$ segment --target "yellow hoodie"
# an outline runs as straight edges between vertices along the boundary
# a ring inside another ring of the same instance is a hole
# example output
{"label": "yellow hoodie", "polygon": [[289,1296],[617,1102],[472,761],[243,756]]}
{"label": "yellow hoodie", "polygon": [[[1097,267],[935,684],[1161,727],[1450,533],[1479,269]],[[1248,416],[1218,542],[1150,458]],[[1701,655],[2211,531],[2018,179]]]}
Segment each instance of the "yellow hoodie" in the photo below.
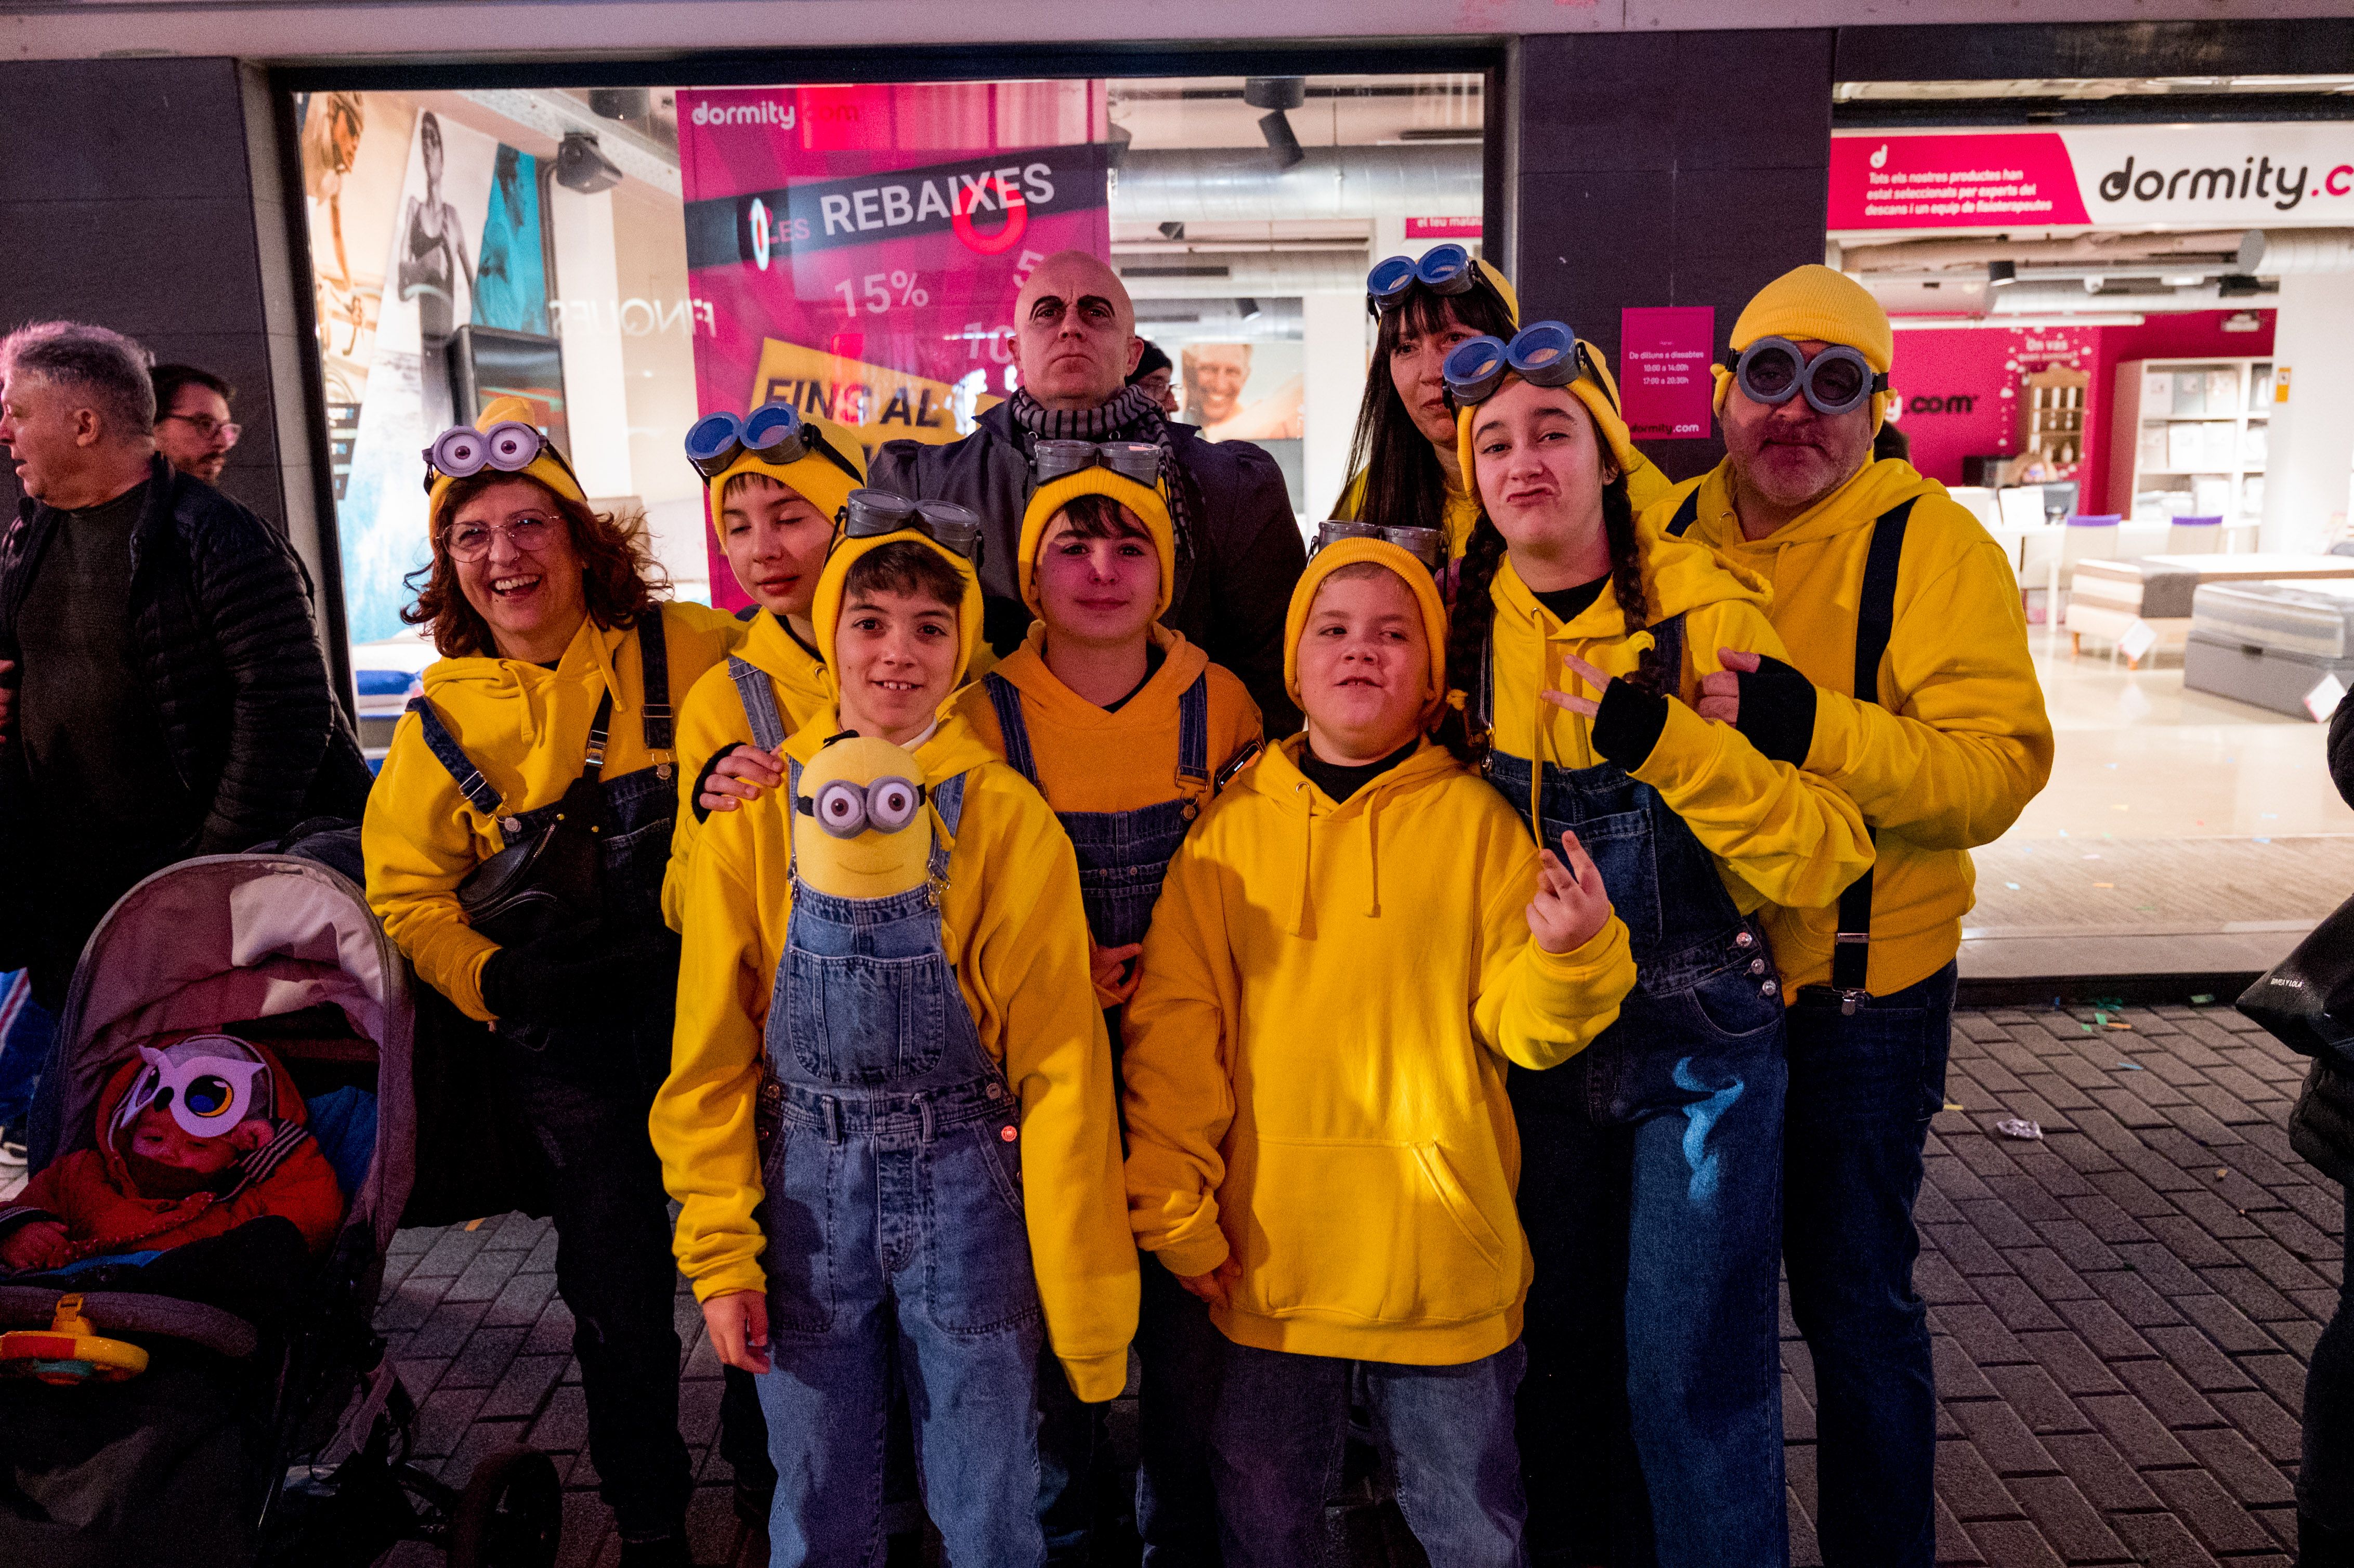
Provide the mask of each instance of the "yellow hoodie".
{"label": "yellow hoodie", "polygon": [[[585,620],[553,672],[525,661],[487,657],[444,658],[424,671],[422,690],[461,747],[502,797],[502,814],[525,812],[557,802],[582,771],[590,721],[605,692],[615,694],[603,777],[610,779],[675,759],[673,753],[650,754],[644,744],[642,680],[637,631],[602,628]],[[387,931],[425,980],[477,1021],[492,1020],[480,994],[480,969],[498,945],[467,927],[455,888],[474,867],[506,846],[495,817],[478,812],[427,745],[418,715],[403,715],[368,803],[361,832],[370,902]],[[699,604],[661,605],[671,693],[684,690],[741,641],[745,628],[730,616]]]}
{"label": "yellow hoodie", "polygon": [[1525,919],[1540,862],[1528,835],[1496,792],[1432,742],[1336,807],[1296,766],[1304,736],[1272,747],[1217,799],[1175,856],[1144,948],[1141,987],[1124,1017],[1129,1216],[1140,1244],[1182,1277],[1209,1273],[1235,1254],[1242,1271],[1215,1322],[1232,1340],[1268,1350],[1425,1365],[1458,1364],[1499,1351],[1516,1339],[1532,1263],[1514,1208],[1520,1147],[1505,1086],[1506,1061],[1542,1069],[1568,1059],[1611,1024],[1635,978],[1625,926],[1615,916],[1579,951],[1552,956],[1532,943]]}
{"label": "yellow hoodie", "polygon": [[[1209,726],[1207,762],[1213,777],[1261,736],[1261,714],[1238,679],[1175,631],[1155,623],[1149,633],[1164,658],[1159,669],[1118,712],[1108,711],[1074,694],[1048,667],[1044,655],[1045,625],[1034,621],[1023,643],[997,665],[994,673],[1018,687],[1041,789],[1056,811],[1111,812],[1130,810],[1176,799],[1182,794],[1176,772],[1179,735],[1179,698],[1206,670]],[[994,755],[1003,756],[1003,741],[994,707],[984,685],[977,681],[960,694],[958,709]]]}
{"label": "yellow hoodie", "polygon": [[[1854,804],[1836,788],[1784,762],[1767,759],[1734,726],[1698,715],[1701,679],[1718,670],[1721,647],[1755,652],[1788,661],[1765,610],[1768,596],[1756,577],[1726,569],[1705,546],[1646,532],[1641,540],[1645,588],[1653,620],[1684,613],[1684,653],[1675,702],[1656,746],[1631,776],[1654,787],[1712,856],[1737,907],[1746,915],[1769,902],[1802,906],[1826,904],[1873,863],[1868,834]],[[1490,587],[1495,609],[1494,744],[1500,752],[1579,769],[1605,760],[1593,747],[1594,720],[1557,707],[1538,695],[1544,688],[1594,696],[1568,669],[1563,655],[1572,653],[1616,677],[1633,673],[1653,640],[1649,630],[1628,635],[1622,609],[1608,588],[1564,626],[1524,586],[1507,556]]]}
{"label": "yellow hoodie", "polygon": [[[1973,904],[1974,874],[1967,849],[1998,839],[2049,779],[2054,738],[2029,651],[2019,594],[2008,556],[1967,511],[1903,461],[1876,461],[1808,512],[1760,541],[1746,541],[1732,506],[1726,465],[1681,486],[1643,519],[1647,531],[1665,527],[1683,496],[1698,485],[1698,516],[1687,534],[1766,579],[1773,589],[1769,618],[1819,695],[1807,769],[1839,785],[1879,832],[1868,989],[1884,995],[1924,980],[1956,957],[1962,916]],[[1907,497],[1914,498],[1899,568],[1893,627],[1874,705],[1852,699],[1859,590],[1874,518]],[[1828,981],[1836,909],[1771,910],[1766,920],[1787,994],[1801,985]]]}
{"label": "yellow hoodie", "polygon": [[[715,754],[731,744],[755,745],[751,726],[725,659],[696,678],[679,709],[676,731],[680,802],[663,894],[663,916],[674,930],[682,927],[686,870],[703,829],[695,797],[695,781]],[[765,673],[788,736],[834,697],[824,666],[814,652],[802,646],[778,615],[763,610],[750,620],[746,637],[734,654]]]}
{"label": "yellow hoodie", "polygon": [[[989,754],[969,725],[951,714],[914,751],[930,780],[965,775],[964,804],[940,902],[946,952],[985,1050],[1001,1064],[1021,1103],[1020,1137],[1027,1225],[1049,1340],[1081,1400],[1108,1401],[1122,1388],[1138,1307],[1137,1257],[1121,1210],[1120,1150],[1108,1042],[1089,980],[1087,932],[1073,850],[1053,814],[1025,779]],[[791,908],[791,810],[782,789],[708,821],[689,874],[673,1067],[654,1103],[650,1124],[669,1191],[682,1204],[673,1249],[698,1298],[765,1287],[763,1237],[754,1213],[763,1195],[753,1119],[767,1019]],[[840,726],[830,703],[787,742],[787,754],[806,763]]]}

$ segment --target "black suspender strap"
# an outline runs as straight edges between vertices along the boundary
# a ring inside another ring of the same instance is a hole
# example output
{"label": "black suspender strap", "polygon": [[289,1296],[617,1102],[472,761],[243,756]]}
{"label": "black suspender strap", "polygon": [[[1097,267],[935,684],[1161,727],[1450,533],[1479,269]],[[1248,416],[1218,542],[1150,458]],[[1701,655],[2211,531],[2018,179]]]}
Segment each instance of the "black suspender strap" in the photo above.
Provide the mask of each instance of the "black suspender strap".
{"label": "black suspender strap", "polygon": [[642,721],[644,743],[651,753],[673,750],[674,736],[673,715],[668,677],[666,644],[660,605],[649,607],[638,620],[636,628],[640,643],[644,705]]}
{"label": "black suspender strap", "polygon": [[[1895,596],[1904,535],[1914,501],[1908,499],[1876,518],[1861,586],[1852,694],[1861,703],[1879,702],[1878,671],[1893,633]],[[1843,1012],[1851,1012],[1867,991],[1873,874],[1869,868],[1840,895],[1830,986],[1843,994]]]}
{"label": "black suspender strap", "polygon": [[1670,536],[1681,537],[1697,519],[1699,487],[1696,485],[1691,491],[1688,492],[1677,507],[1665,531]]}

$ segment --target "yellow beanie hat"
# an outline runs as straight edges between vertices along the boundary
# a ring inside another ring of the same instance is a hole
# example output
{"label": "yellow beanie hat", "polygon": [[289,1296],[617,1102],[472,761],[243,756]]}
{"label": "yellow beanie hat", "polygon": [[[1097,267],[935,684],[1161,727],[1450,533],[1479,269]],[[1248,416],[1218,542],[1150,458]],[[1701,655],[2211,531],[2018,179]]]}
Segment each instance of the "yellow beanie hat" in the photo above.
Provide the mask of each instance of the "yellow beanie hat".
{"label": "yellow beanie hat", "polygon": [[[1630,433],[1617,408],[1617,391],[1602,352],[1580,339],[1592,369],[1592,375],[1581,374],[1564,387],[1586,408],[1605,451],[1621,475],[1632,475],[1646,466],[1646,461],[1633,445]],[[1473,423],[1480,403],[1459,408],[1457,417],[1458,458],[1469,487],[1477,497],[1476,468],[1472,437]],[[1500,387],[1522,379],[1517,374],[1508,371]]]}
{"label": "yellow beanie hat", "polygon": [[[1734,356],[1761,338],[1778,336],[1794,341],[1814,340],[1856,348],[1873,370],[1885,375],[1892,367],[1893,347],[1893,328],[1883,309],[1867,289],[1838,270],[1812,262],[1793,269],[1762,289],[1744,309],[1733,327],[1730,343]],[[1713,408],[1721,418],[1734,376],[1731,367],[1712,366],[1714,380]],[[1874,393],[1872,403],[1873,431],[1878,433],[1892,393]]]}
{"label": "yellow beanie hat", "polygon": [[1297,654],[1315,598],[1323,581],[1342,567],[1362,562],[1384,567],[1404,580],[1420,609],[1427,643],[1429,696],[1421,719],[1426,727],[1437,717],[1447,700],[1447,614],[1437,583],[1426,564],[1402,547],[1379,537],[1348,537],[1326,546],[1310,558],[1291,596],[1286,618],[1284,676],[1288,694],[1295,704],[1301,702]]}
{"label": "yellow beanie hat", "polygon": [[1479,274],[1500,295],[1507,308],[1511,321],[1516,330],[1520,323],[1520,307],[1516,291],[1500,270],[1481,258],[1474,260],[1474,265]]}
{"label": "yellow beanie hat", "polygon": [[954,568],[963,585],[962,601],[959,607],[959,658],[950,688],[960,686],[972,665],[981,639],[983,599],[973,561],[944,547],[917,528],[905,528],[887,535],[852,538],[839,535],[822,569],[811,599],[811,618],[821,660],[839,689],[840,669],[835,652],[835,638],[847,575],[858,559],[887,545],[912,541],[931,549]]}
{"label": "yellow beanie hat", "polygon": [[1174,530],[1165,499],[1157,487],[1149,487],[1098,463],[1058,477],[1039,487],[1025,510],[1020,535],[1018,561],[1019,587],[1023,602],[1035,613],[1042,613],[1034,582],[1036,557],[1051,519],[1076,497],[1091,494],[1109,497],[1136,515],[1149,530],[1160,562],[1160,586],[1154,618],[1166,614],[1173,599]]}
{"label": "yellow beanie hat", "polygon": [[828,446],[850,465],[849,470],[814,449],[792,463],[776,464],[749,450],[741,452],[733,463],[706,482],[706,518],[716,535],[720,533],[724,493],[728,482],[741,473],[759,473],[787,484],[831,520],[838,516],[852,491],[865,484],[866,461],[864,446],[848,428],[821,417],[804,416],[801,422],[811,433],[822,436]]}
{"label": "yellow beanie hat", "polygon": [[[486,466],[469,477],[525,478],[537,482],[558,497],[587,505],[586,493],[561,452],[548,441],[525,469],[512,473]],[[498,424],[512,421],[537,427],[535,408],[528,400],[514,396],[493,399],[472,423],[475,429],[486,433]],[[437,537],[442,529],[444,500],[457,481],[454,477],[434,472],[429,490],[429,531]]]}

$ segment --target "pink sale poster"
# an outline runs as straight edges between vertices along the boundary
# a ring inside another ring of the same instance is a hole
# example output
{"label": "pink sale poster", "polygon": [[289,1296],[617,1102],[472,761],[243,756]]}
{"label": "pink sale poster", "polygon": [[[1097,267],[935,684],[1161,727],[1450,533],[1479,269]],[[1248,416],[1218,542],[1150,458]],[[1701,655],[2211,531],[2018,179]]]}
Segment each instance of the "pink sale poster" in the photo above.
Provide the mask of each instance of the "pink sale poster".
{"label": "pink sale poster", "polygon": [[[853,426],[870,449],[892,439],[949,441],[970,431],[973,418],[1013,390],[1013,311],[1022,282],[1044,257],[1070,249],[1109,257],[1108,114],[1102,81],[1037,81],[680,90],[677,102],[699,409],[744,413],[774,400]],[[733,609],[745,601],[712,544],[714,602]]]}

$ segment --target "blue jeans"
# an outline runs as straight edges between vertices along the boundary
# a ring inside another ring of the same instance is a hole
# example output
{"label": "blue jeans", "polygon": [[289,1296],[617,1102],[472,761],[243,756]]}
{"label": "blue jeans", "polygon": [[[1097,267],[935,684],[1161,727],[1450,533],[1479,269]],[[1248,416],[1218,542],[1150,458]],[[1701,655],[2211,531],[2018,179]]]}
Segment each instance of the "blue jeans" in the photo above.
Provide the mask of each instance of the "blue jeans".
{"label": "blue jeans", "polygon": [[[2297,1491],[2300,1512],[2314,1522],[2343,1534],[2354,1535],[2354,1267],[2344,1265],[2339,1304],[2312,1352],[2303,1406],[2303,1448]],[[2347,1235],[2354,1238],[2354,1187],[2347,1190]]]}
{"label": "blue jeans", "polygon": [[1842,1014],[1838,998],[1811,986],[1796,997],[1788,1013],[1789,1091],[1784,1248],[1794,1316],[1813,1357],[1817,1392],[1819,1542],[1826,1568],[1928,1568],[1935,1556],[1934,1484],[1936,1411],[1925,1308],[1912,1284],[1919,1241],[1912,1214],[1924,1173],[1923,1150],[1931,1119],[1943,1105],[1956,973],[1952,963],[1923,981]]}
{"label": "blue jeans", "polygon": [[1144,1568],[1218,1568],[1221,1563],[1210,1440],[1229,1343],[1211,1320],[1205,1305],[1185,1290],[1154,1255],[1140,1258],[1140,1307],[1136,1345],[1141,1371],[1139,1404],[1139,1448],[1136,1513]]}
{"label": "blue jeans", "polygon": [[0,1128],[23,1140],[37,1086],[46,1068],[55,1035],[56,1017],[32,998],[29,972],[16,971],[0,977]]}
{"label": "blue jeans", "polygon": [[1225,1561],[1234,1568],[1313,1568],[1331,1562],[1324,1504],[1339,1489],[1352,1395],[1367,1408],[1400,1510],[1434,1568],[1520,1568],[1525,1509],[1513,1431],[1514,1399],[1526,1359],[1517,1343],[1491,1356],[1456,1366],[1418,1366],[1291,1354],[1230,1343],[1212,1427],[1213,1465]]}
{"label": "blue jeans", "polygon": [[[1778,1002],[1742,978],[1720,976],[1699,989],[1713,1007],[1669,1028],[1695,991],[1670,992],[1677,1006],[1637,993],[1615,1029],[1575,1060],[1543,1074],[1513,1073],[1510,1081],[1525,1150],[1519,1206],[1538,1266],[1525,1319],[1532,1373],[1521,1409],[1524,1474],[1548,1495],[1532,1512],[1532,1546],[1541,1561],[1576,1563],[1639,1552],[1651,1532],[1662,1568],[1755,1568],[1787,1562],[1777,1311],[1782,1120],[1787,1077]],[[1618,1429],[1628,1420],[1649,1502],[1648,1522]]]}

